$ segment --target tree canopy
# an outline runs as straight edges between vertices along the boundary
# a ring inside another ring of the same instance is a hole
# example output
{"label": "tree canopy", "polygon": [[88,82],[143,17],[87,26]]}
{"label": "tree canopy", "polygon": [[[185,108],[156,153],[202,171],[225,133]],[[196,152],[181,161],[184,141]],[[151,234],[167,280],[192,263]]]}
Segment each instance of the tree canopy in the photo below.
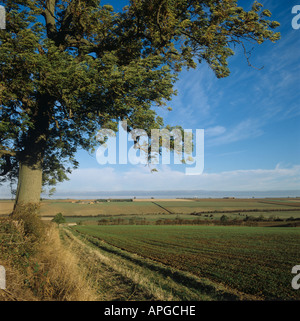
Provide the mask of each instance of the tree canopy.
{"label": "tree canopy", "polygon": [[[164,127],[163,121],[155,112],[154,106],[166,106],[175,93],[174,84],[182,68],[196,68],[199,63],[206,62],[220,79],[229,75],[228,58],[233,55],[236,47],[241,46],[246,52],[247,42],[261,44],[267,40],[275,42],[280,36],[275,30],[280,23],[270,20],[271,13],[256,1],[248,12],[237,5],[237,0],[133,0],[119,13],[110,5],[101,5],[100,0],[5,0],[4,4],[6,11],[6,30],[0,30],[0,172],[2,180],[18,178],[17,201],[32,202],[37,200],[41,183],[52,185],[64,180],[73,167],[79,166],[74,156],[78,148],[91,150],[97,145],[96,132],[103,127],[116,130],[118,120],[126,120],[129,128],[142,128],[146,130]],[[30,193],[24,191],[30,187]]]}

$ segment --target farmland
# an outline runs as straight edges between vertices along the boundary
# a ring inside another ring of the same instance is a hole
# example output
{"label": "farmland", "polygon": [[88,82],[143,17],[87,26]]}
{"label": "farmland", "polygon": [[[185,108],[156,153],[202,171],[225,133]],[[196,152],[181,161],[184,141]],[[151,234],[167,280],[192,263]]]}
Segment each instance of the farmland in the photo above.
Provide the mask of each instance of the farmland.
{"label": "farmland", "polygon": [[[293,199],[288,199],[173,199],[160,199],[156,200],[154,199],[126,201],[116,202],[112,200],[98,202],[95,200],[43,200],[41,203],[40,215],[43,217],[53,217],[60,212],[66,217],[83,217],[87,218],[92,217],[107,216],[105,217],[120,215],[126,216],[135,215],[143,216],[156,215],[187,215],[201,213],[211,213],[218,216],[217,213],[226,213],[236,217],[240,213],[251,213],[256,216],[264,213],[269,216],[274,215],[284,218],[291,217],[300,218],[300,198]],[[10,213],[13,207],[13,202],[8,200],[0,200],[0,215],[6,215]]]}
{"label": "farmland", "polygon": [[[101,300],[300,300],[299,291],[295,291],[291,285],[293,266],[300,264],[300,198],[276,199],[167,199],[111,200],[42,200],[40,213],[43,220],[50,220],[58,213],[62,213],[67,223],[60,225],[59,230],[62,244],[79,258],[80,268],[89,271],[90,284],[94,284]],[[8,200],[0,200],[0,215],[5,216],[12,210],[13,202]]]}
{"label": "farmland", "polygon": [[[300,299],[298,292],[291,288],[291,268],[300,263],[300,230],[296,228],[226,227],[212,226],[152,226],[77,226],[72,228],[82,234],[101,251],[107,254],[113,253],[120,258],[131,261],[130,255],[137,255],[140,259],[139,266],[143,265],[148,266],[145,261],[156,262],[164,267],[169,267],[171,271],[168,276],[171,282],[176,282],[193,288],[194,292],[202,289],[201,285],[193,286],[193,275],[201,283],[200,279],[208,280],[217,287],[221,286],[227,289],[227,293],[235,293],[239,297],[247,295],[257,299],[276,299],[291,300]],[[180,277],[180,273],[187,273],[191,276]]]}

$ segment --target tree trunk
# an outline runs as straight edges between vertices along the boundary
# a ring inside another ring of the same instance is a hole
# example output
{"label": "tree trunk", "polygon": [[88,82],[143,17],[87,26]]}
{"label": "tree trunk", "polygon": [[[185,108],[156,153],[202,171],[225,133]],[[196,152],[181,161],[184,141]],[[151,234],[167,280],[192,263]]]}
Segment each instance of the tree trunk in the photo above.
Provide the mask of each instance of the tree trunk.
{"label": "tree trunk", "polygon": [[42,186],[42,169],[41,162],[38,162],[38,164],[32,164],[20,163],[19,170],[19,174],[17,192],[15,202],[15,207],[19,205],[24,204],[30,203],[35,204],[40,202],[40,197]]}
{"label": "tree trunk", "polygon": [[40,207],[40,196],[42,185],[42,162],[37,162],[37,164],[34,164],[26,162],[20,162],[19,167],[19,175],[17,191],[15,203],[12,215],[12,217],[18,221],[20,220],[23,224],[24,230],[25,235],[30,236],[31,240],[39,240],[43,233],[43,227],[42,222],[38,214]]}
{"label": "tree trunk", "polygon": [[18,152],[19,170],[18,184],[17,189],[14,208],[12,215],[25,209],[31,208],[35,209],[39,207],[40,199],[40,195],[42,190],[43,162],[47,146],[51,113],[55,100],[50,95],[46,94],[41,95],[37,93],[37,102],[32,114],[31,125],[22,138],[24,149],[20,152]]}
{"label": "tree trunk", "polygon": [[19,161],[19,166],[18,183],[13,214],[13,215],[17,212],[29,207],[34,209],[39,207],[41,190],[42,190],[43,161],[42,161],[44,153],[46,139],[44,135],[36,131],[32,131],[31,136],[35,138],[31,139],[32,143],[27,145],[20,156]]}
{"label": "tree trunk", "polygon": [[17,190],[13,214],[25,207],[37,208],[40,202],[40,196],[42,189],[43,161],[45,154],[49,128],[50,116],[54,101],[51,96],[46,94],[42,95],[38,95],[37,104],[32,117],[32,125],[24,137],[23,136],[24,147],[23,151],[19,153],[18,157],[19,161],[19,173]]}

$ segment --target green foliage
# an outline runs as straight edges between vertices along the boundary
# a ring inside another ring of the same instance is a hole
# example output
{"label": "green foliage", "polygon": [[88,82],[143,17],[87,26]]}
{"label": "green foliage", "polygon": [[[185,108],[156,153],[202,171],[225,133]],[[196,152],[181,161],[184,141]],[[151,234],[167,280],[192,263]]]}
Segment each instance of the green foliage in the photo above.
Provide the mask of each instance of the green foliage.
{"label": "green foliage", "polygon": [[164,128],[163,120],[153,111],[153,106],[165,106],[175,93],[173,86],[182,67],[196,68],[197,64],[206,61],[220,79],[229,75],[228,58],[233,55],[235,46],[240,44],[246,50],[247,41],[259,43],[279,40],[279,34],[273,31],[279,24],[268,19],[272,14],[256,1],[249,12],[238,6],[236,0],[201,1],[173,0],[164,1],[152,0],[131,0],[129,5],[121,12],[115,12],[111,5],[100,6],[100,0],[84,1],[27,0],[23,1],[3,0],[6,11],[6,30],[0,30],[0,174],[5,178],[17,177],[19,162],[31,165],[42,163],[44,184],[54,185],[66,179],[72,168],[79,165],[74,156],[79,147],[91,151],[97,146],[96,133],[101,127],[116,129],[118,120],[127,120],[129,128],[142,128],[148,131],[153,128]]}
{"label": "green foliage", "polygon": [[57,213],[53,219],[52,218],[52,222],[54,222],[58,224],[58,225],[66,222],[66,221],[62,213]]}
{"label": "green foliage", "polygon": [[220,218],[220,221],[223,222],[223,223],[228,221],[228,216],[224,215],[223,214]]}

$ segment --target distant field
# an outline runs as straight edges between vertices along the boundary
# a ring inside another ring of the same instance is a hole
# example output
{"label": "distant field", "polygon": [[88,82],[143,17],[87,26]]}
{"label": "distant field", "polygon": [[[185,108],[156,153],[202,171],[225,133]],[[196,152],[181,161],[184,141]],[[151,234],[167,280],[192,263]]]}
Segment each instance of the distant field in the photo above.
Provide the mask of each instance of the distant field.
{"label": "distant field", "polygon": [[199,212],[228,211],[242,211],[258,209],[265,210],[272,210],[297,208],[298,205],[300,205],[300,200],[292,202],[287,201],[285,202],[279,202],[267,200],[247,199],[242,200],[238,199],[231,199],[227,200],[221,199],[216,199],[212,200],[206,200],[192,201],[185,203],[169,201],[157,202],[157,204],[168,209],[170,211],[174,213],[184,213]]}
{"label": "distant field", "polygon": [[13,208],[13,203],[14,205],[13,201],[5,200],[0,200],[0,215],[6,215],[12,212]]}
{"label": "distant field", "polygon": [[292,275],[291,270],[294,265],[300,265],[300,228],[273,228],[193,226],[77,226],[72,228],[87,235],[95,237],[126,252],[135,253],[141,256],[161,263],[179,270],[186,271],[198,277],[203,277],[235,290],[264,299],[300,299],[300,293],[292,289],[291,284]]}
{"label": "distant field", "polygon": [[109,203],[105,202],[96,204],[87,204],[60,202],[45,202],[41,208],[41,215],[43,216],[54,215],[60,211],[64,216],[87,216],[110,215],[116,215],[137,214],[141,215],[157,213],[166,213],[168,212],[161,208],[151,202],[140,202],[136,203],[132,202],[113,202]]}
{"label": "distant field", "polygon": [[[291,217],[300,218],[300,208],[296,206],[300,204],[300,200],[297,200],[292,203],[288,201],[275,204],[272,202],[270,205],[265,199],[264,202],[257,200],[240,200],[236,199],[230,200],[212,200],[214,199],[196,201],[190,200],[154,200],[127,202],[103,202],[95,204],[91,201],[82,204],[63,201],[43,201],[41,209],[41,216],[53,216],[60,211],[64,216],[68,217],[85,216],[83,217],[102,216],[108,216],[121,215],[125,216],[132,215],[140,215],[140,216],[177,214],[182,215],[186,215],[197,212],[220,212],[224,211],[230,213],[231,210],[236,212],[233,216],[239,211],[243,212],[257,210],[266,211],[267,216],[274,214],[279,217]],[[276,210],[273,214],[272,210]],[[215,214],[216,218],[219,215]],[[259,215],[257,212],[255,215]]]}
{"label": "distant field", "polygon": [[[264,212],[271,216],[272,210],[278,216],[287,216],[300,217],[300,199],[201,199],[197,200],[177,199],[172,200],[152,199],[150,200],[135,200],[132,202],[106,202],[96,203],[92,200],[86,200],[79,202],[75,200],[44,200],[41,204],[41,215],[53,217],[60,212],[67,217],[81,216],[88,217],[103,215],[111,216],[114,215],[148,215],[171,214],[183,214],[216,212],[220,213],[224,212],[228,213],[232,212],[234,216],[239,212]],[[13,201],[0,200],[0,215],[8,214],[12,211],[13,205]]]}

